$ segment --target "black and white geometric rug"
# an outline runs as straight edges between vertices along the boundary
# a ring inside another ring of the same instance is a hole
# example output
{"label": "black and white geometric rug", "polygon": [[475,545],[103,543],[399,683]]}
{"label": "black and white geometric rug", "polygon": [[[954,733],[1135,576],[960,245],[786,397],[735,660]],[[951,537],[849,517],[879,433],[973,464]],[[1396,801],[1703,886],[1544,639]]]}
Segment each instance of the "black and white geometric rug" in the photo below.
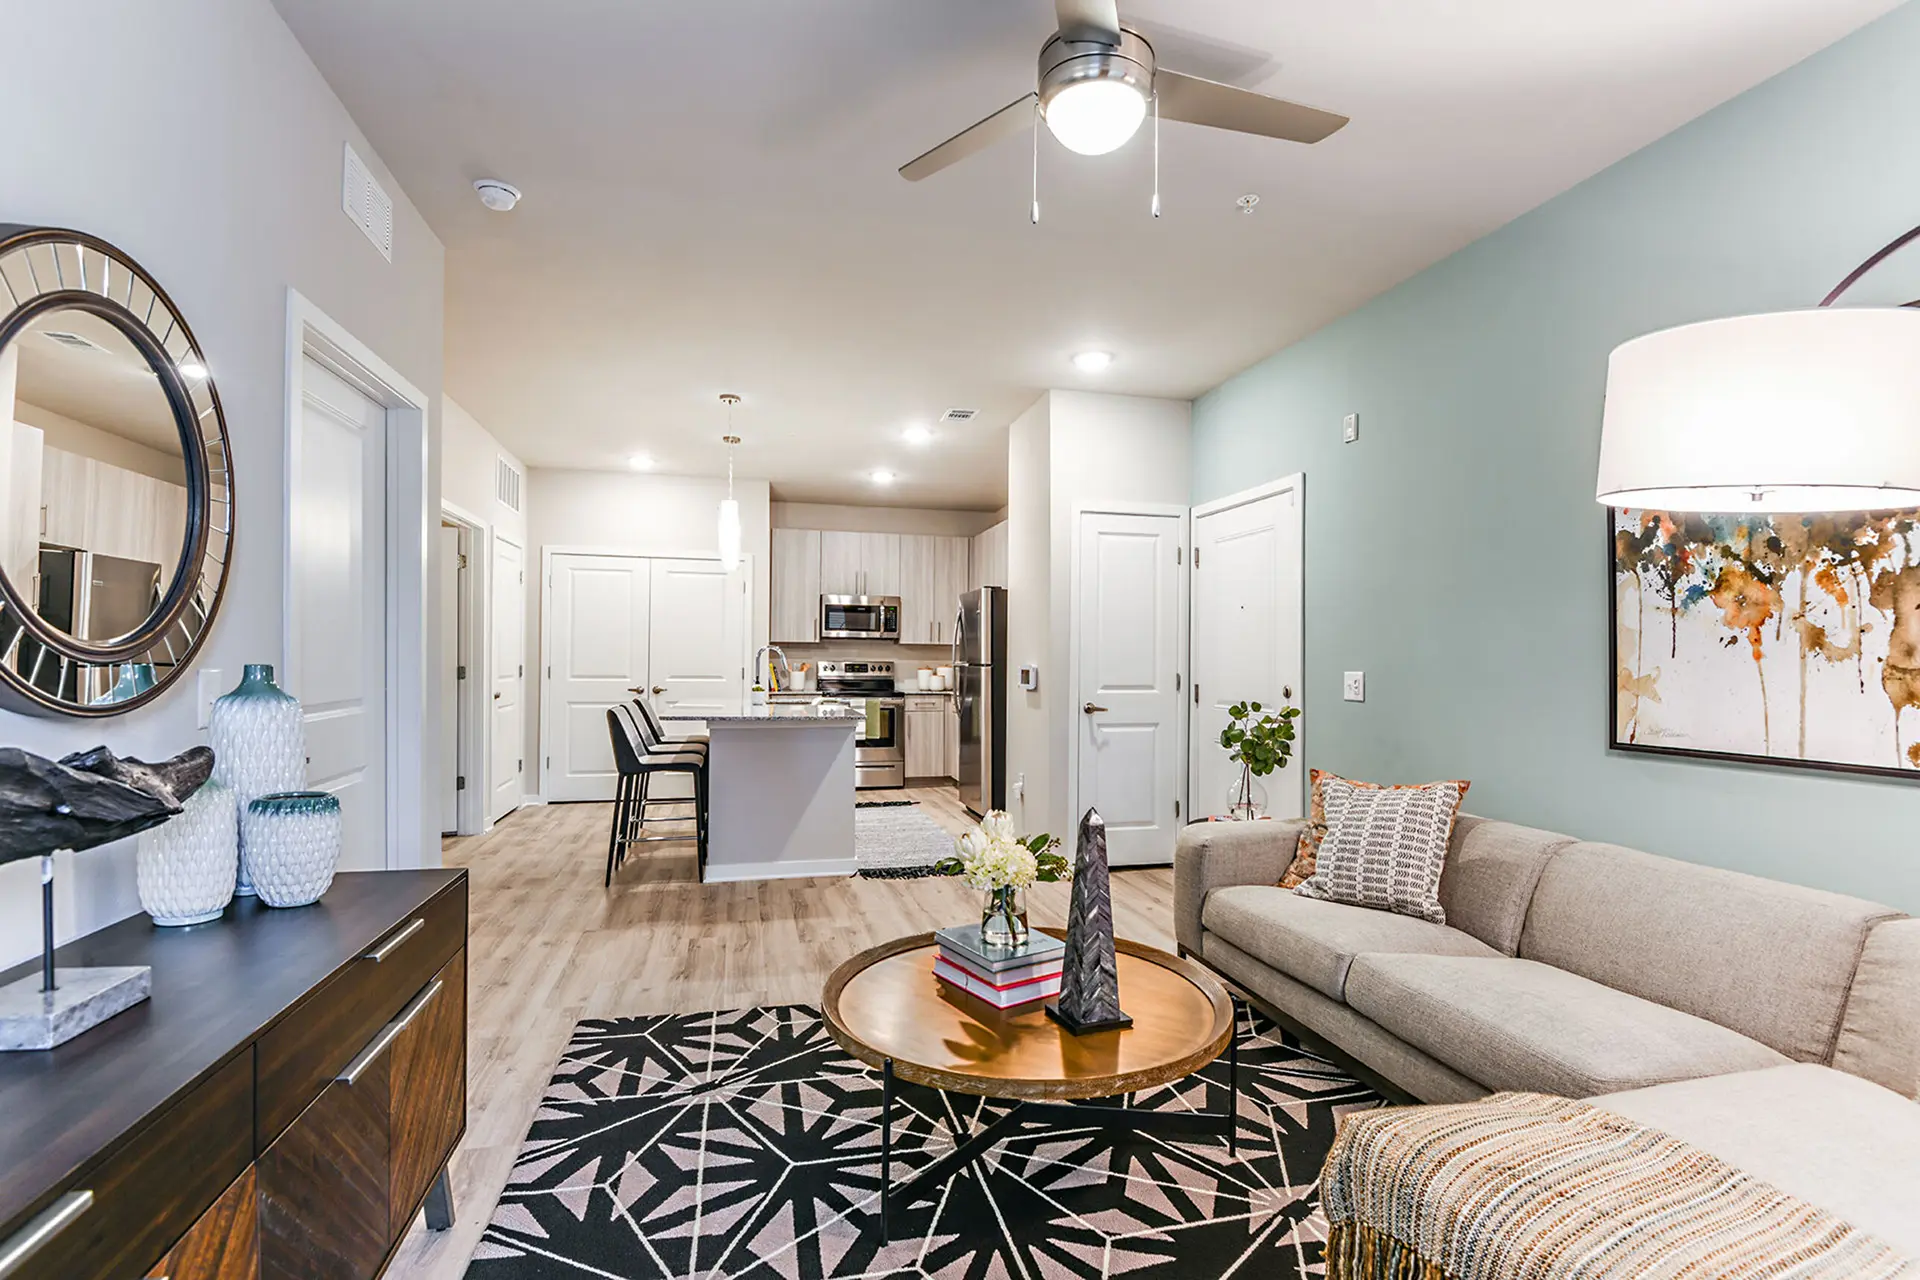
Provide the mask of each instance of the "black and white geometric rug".
{"label": "black and white geometric rug", "polygon": [[[929,1280],[1067,1280],[1124,1276],[1134,1280],[1263,1280],[1324,1274],[1316,1180],[1341,1115],[1382,1104],[1378,1095],[1302,1049],[1271,1023],[1241,1008],[1239,1157],[1229,1160],[1224,1141],[1119,1135],[1103,1131],[1032,1130],[995,1148],[983,1179],[975,1168],[956,1176],[943,1194],[897,1212],[893,1243],[884,1246],[876,1229],[880,1090],[877,1074],[839,1051],[812,1007],[784,1006],[730,1012],[588,1021],[578,1024],[467,1273],[469,1280],[581,1277],[809,1280],[849,1277],[911,1277]],[[895,1110],[894,1178],[901,1179],[951,1148],[956,1128],[977,1125],[1002,1109],[980,1099],[901,1085]],[[1132,1096],[1131,1105],[1153,1108],[1223,1108],[1226,1104],[1225,1060],[1184,1082]]]}

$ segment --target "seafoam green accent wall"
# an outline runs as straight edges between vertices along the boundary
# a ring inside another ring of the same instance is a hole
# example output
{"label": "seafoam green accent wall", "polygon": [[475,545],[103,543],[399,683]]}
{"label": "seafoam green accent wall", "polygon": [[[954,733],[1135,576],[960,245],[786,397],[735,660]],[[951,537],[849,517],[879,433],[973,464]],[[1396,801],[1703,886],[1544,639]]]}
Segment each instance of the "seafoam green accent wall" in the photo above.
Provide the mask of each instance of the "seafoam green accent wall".
{"label": "seafoam green accent wall", "polygon": [[[1920,775],[1911,783],[1623,755],[1606,750],[1608,566],[1604,514],[1592,498],[1607,356],[1617,343],[1650,330],[1716,316],[1811,305],[1867,254],[1920,220],[1920,4],[1911,4],[1622,162],[1205,395],[1194,408],[1194,500],[1203,502],[1297,470],[1306,472],[1308,763],[1382,782],[1472,778],[1471,811],[1881,900],[1920,914]],[[1861,302],[1897,303],[1920,296],[1920,246],[1857,290]],[[1342,671],[1367,672],[1366,703],[1341,701]],[[1341,418],[1360,414],[1361,441],[1341,444]]]}

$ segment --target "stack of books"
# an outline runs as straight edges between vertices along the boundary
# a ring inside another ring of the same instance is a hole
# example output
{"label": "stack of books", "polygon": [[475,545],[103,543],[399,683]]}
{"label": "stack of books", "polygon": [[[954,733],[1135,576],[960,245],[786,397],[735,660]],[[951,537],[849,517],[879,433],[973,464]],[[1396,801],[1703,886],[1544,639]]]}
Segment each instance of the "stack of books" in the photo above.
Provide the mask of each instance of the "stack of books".
{"label": "stack of books", "polygon": [[940,930],[934,935],[938,946],[933,969],[937,978],[1000,1009],[1010,1009],[1057,996],[1061,989],[1065,946],[1062,941],[1037,931],[1030,932],[1028,941],[1017,949],[986,948],[978,925]]}

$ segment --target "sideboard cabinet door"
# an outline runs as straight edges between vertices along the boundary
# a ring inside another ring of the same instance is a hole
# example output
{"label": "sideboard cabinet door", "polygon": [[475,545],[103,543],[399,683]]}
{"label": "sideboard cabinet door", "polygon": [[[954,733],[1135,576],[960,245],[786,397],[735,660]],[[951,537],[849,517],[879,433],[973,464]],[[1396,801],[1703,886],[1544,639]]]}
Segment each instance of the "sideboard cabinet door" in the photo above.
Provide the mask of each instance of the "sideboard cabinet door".
{"label": "sideboard cabinet door", "polygon": [[256,1174],[250,1166],[149,1273],[148,1280],[257,1280],[260,1273]]}
{"label": "sideboard cabinet door", "polygon": [[466,958],[463,949],[438,973],[439,990],[392,1044],[390,1119],[392,1233],[396,1240],[405,1230],[465,1129],[466,1108]]}
{"label": "sideboard cabinet door", "polygon": [[381,1052],[351,1083],[336,1079],[258,1159],[258,1175],[262,1280],[363,1280],[374,1275],[387,1255],[390,1238],[388,1116],[390,1054]]}

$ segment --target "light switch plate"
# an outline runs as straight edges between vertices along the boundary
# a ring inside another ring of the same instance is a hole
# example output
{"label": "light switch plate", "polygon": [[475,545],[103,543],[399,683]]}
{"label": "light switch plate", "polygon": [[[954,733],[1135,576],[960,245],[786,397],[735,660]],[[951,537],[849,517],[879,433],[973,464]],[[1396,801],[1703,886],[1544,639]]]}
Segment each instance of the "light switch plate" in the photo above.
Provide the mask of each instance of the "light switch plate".
{"label": "light switch plate", "polygon": [[1359,417],[1357,413],[1348,413],[1343,420],[1342,438],[1344,443],[1355,443],[1359,438]]}
{"label": "light switch plate", "polygon": [[1343,696],[1346,701],[1363,702],[1365,698],[1365,691],[1364,672],[1358,671],[1350,671],[1343,674]]}
{"label": "light switch plate", "polygon": [[209,728],[212,703],[222,694],[223,674],[219,669],[203,668],[198,670],[197,689],[197,726],[202,729]]}

